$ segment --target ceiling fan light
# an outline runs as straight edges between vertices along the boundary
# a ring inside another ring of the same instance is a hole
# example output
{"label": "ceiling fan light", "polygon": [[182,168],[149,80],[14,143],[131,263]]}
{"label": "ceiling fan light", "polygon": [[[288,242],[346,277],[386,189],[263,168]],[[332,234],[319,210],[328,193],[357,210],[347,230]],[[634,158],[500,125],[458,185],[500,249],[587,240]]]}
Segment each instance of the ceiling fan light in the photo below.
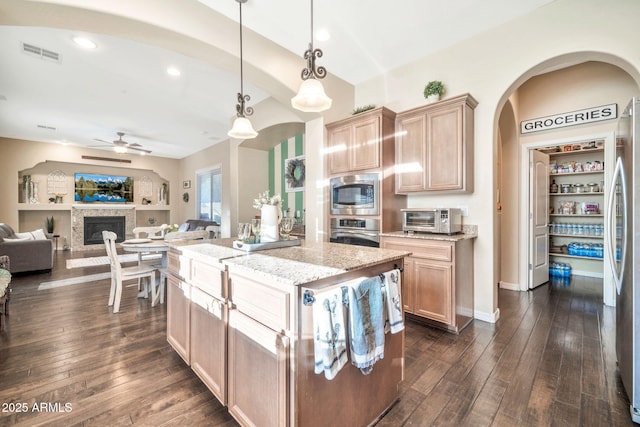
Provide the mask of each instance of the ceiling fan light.
{"label": "ceiling fan light", "polygon": [[327,96],[324,90],[322,83],[316,79],[310,78],[302,82],[299,88],[298,94],[291,99],[291,103],[292,107],[304,112],[319,112],[324,111],[330,108],[332,104],[332,99]]}
{"label": "ceiling fan light", "polygon": [[233,138],[240,139],[249,139],[254,138],[259,134],[254,129],[251,123],[247,118],[243,117],[237,117],[234,121],[232,128],[228,133],[228,136]]}
{"label": "ceiling fan light", "polygon": [[126,147],[122,146],[114,146],[114,151],[117,153],[122,154],[127,153],[127,151]]}
{"label": "ceiling fan light", "polygon": [[73,38],[73,41],[79,46],[88,49],[94,49],[97,47],[96,43],[89,39],[84,37],[78,36]]}

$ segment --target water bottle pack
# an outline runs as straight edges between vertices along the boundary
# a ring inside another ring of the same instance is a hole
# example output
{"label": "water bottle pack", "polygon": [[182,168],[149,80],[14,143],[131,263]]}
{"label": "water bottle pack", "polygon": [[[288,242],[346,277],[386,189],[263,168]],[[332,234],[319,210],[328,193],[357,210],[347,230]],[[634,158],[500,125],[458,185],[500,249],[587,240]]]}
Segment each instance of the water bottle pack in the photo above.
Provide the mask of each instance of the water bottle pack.
{"label": "water bottle pack", "polygon": [[592,236],[596,236],[600,237],[604,235],[604,224],[568,223],[549,223],[549,232],[553,234],[570,235]]}
{"label": "water bottle pack", "polygon": [[601,243],[588,243],[572,242],[568,244],[568,254],[570,255],[587,257],[598,258],[604,258],[604,245]]}
{"label": "water bottle pack", "polygon": [[565,263],[551,262],[549,268],[549,272],[550,276],[559,277],[565,277],[567,278],[571,276],[571,267],[569,264]]}

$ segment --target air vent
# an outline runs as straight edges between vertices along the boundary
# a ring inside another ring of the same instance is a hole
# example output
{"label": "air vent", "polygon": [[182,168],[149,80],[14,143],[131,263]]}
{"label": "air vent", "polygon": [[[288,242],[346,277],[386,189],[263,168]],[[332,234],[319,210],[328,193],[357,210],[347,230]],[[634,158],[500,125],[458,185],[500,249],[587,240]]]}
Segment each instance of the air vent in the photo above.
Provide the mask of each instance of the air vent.
{"label": "air vent", "polygon": [[60,54],[34,45],[22,42],[22,51],[28,55],[37,57],[41,59],[55,62],[60,63],[61,59],[60,58]]}
{"label": "air vent", "polygon": [[44,125],[38,124],[37,127],[41,129],[52,130],[57,130],[56,127]]}

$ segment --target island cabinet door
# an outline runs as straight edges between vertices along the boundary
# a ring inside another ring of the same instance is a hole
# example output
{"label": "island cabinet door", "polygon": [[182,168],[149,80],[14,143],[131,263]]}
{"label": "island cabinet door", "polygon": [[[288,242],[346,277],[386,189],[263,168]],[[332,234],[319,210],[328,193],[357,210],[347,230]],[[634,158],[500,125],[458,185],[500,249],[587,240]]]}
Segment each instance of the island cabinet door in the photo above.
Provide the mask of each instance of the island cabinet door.
{"label": "island cabinet door", "polygon": [[229,310],[228,345],[228,407],[230,412],[242,425],[265,426],[289,426],[288,411],[289,384],[288,363],[289,341],[287,337],[270,329],[235,310]]}
{"label": "island cabinet door", "polygon": [[169,273],[167,287],[167,340],[174,349],[185,361],[188,365],[190,362],[190,300],[191,286],[172,275]]}
{"label": "island cabinet door", "polygon": [[413,260],[414,266],[413,271],[416,288],[416,293],[414,314],[430,319],[447,324],[451,324],[453,320],[452,299],[452,280],[453,268],[450,263],[439,263],[419,258]]}
{"label": "island cabinet door", "polygon": [[226,404],[226,355],[227,351],[226,336],[227,306],[220,300],[204,292],[196,287],[192,287],[191,298],[191,368],[222,404]]}

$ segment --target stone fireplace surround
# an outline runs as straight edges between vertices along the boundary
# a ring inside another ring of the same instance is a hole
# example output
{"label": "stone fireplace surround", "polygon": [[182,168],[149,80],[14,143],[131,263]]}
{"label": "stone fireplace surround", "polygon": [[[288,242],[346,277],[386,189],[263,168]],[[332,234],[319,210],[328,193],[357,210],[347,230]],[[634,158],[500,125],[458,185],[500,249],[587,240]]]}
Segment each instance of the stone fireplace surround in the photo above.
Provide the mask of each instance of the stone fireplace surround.
{"label": "stone fireplace surround", "polygon": [[99,249],[102,245],[97,244],[89,245],[84,245],[84,217],[109,216],[125,216],[125,228],[126,238],[132,237],[136,219],[135,206],[131,205],[116,205],[94,204],[88,204],[86,205],[73,205],[71,209],[71,251],[77,251]]}

